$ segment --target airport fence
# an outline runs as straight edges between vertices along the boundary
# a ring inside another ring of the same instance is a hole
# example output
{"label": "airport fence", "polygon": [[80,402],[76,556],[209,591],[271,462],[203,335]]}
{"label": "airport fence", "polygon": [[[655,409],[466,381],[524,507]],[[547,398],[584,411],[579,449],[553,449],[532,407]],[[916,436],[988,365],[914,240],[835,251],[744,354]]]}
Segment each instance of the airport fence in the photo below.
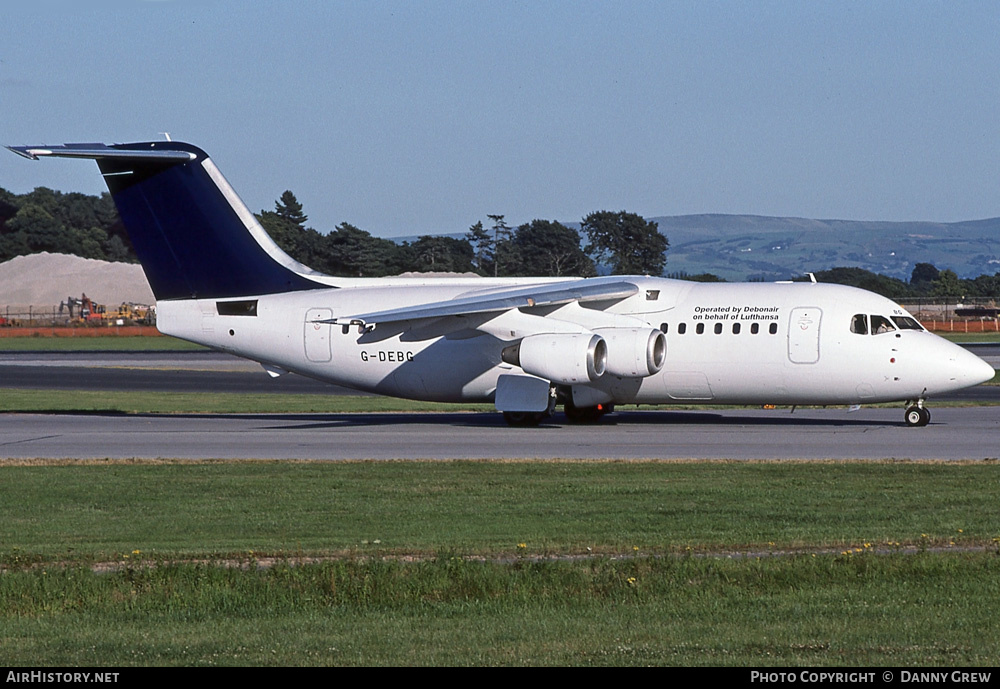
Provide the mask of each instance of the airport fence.
{"label": "airport fence", "polygon": [[143,327],[155,331],[155,309],[144,307],[142,311],[135,311],[122,307],[109,312],[93,314],[83,317],[78,309],[71,312],[64,306],[8,305],[0,307],[0,336],[17,336],[19,331],[57,329],[61,331],[78,331],[82,337],[89,331],[113,330],[122,328]]}
{"label": "airport fence", "polygon": [[966,298],[959,300],[953,297],[929,297],[914,299],[901,299],[897,301],[930,331],[971,333],[984,332],[1000,332],[1000,309],[995,298]]}

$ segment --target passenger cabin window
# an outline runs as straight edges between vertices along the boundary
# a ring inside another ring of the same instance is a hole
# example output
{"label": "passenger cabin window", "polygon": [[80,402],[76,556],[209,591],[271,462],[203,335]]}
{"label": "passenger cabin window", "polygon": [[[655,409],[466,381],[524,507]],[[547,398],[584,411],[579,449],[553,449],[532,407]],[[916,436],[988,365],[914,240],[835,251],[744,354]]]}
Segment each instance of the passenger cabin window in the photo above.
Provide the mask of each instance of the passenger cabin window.
{"label": "passenger cabin window", "polygon": [[916,320],[911,317],[903,316],[893,316],[892,320],[900,330],[923,330],[923,328]]}
{"label": "passenger cabin window", "polygon": [[[859,332],[855,328],[857,322],[861,322],[863,327],[867,328],[867,316],[863,315],[854,316],[852,323],[852,332]],[[687,331],[687,323],[681,322],[676,324],[675,331],[677,335],[684,335]],[[724,323],[719,322],[713,324],[712,332],[718,335],[723,334],[725,327]],[[755,335],[760,333],[760,323],[752,321],[749,325],[749,330],[750,334]],[[699,322],[695,324],[694,330],[698,335],[706,333],[706,323]],[[736,322],[732,324],[731,331],[733,335],[739,335],[742,331],[742,323]],[[772,336],[778,333],[778,322],[771,322],[768,326],[768,331]],[[668,333],[670,328],[668,323],[661,323],[659,328],[661,332]],[[907,319],[915,323],[913,319]],[[867,332],[867,330],[860,332]]]}
{"label": "passenger cabin window", "polygon": [[868,317],[864,314],[857,314],[852,317],[850,329],[852,333],[864,335],[868,334]]}
{"label": "passenger cabin window", "polygon": [[873,335],[877,335],[896,331],[895,328],[890,320],[884,316],[876,315],[871,315],[871,332]]}

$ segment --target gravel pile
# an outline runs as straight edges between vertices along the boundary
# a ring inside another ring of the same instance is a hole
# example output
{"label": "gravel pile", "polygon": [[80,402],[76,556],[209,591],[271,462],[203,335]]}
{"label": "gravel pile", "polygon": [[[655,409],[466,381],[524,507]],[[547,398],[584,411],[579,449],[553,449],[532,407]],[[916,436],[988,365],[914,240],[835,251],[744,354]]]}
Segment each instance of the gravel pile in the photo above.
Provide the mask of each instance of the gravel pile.
{"label": "gravel pile", "polygon": [[25,310],[30,305],[37,310],[56,307],[70,296],[79,299],[84,293],[96,303],[117,306],[123,302],[152,305],[155,300],[139,264],[113,263],[69,255],[44,253],[16,257],[0,265],[0,309]]}

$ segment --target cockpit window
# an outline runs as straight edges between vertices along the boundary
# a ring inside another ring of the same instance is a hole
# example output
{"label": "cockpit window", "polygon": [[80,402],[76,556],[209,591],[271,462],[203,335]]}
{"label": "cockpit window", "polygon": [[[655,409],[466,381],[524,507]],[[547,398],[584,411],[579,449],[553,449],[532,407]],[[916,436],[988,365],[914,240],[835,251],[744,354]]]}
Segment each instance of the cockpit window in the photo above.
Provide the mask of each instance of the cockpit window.
{"label": "cockpit window", "polygon": [[871,315],[871,331],[873,335],[881,334],[895,331],[895,328],[890,320],[884,316],[876,315]]}
{"label": "cockpit window", "polygon": [[852,317],[851,326],[851,333],[860,334],[864,335],[868,333],[868,319],[866,314],[857,314]]}
{"label": "cockpit window", "polygon": [[905,316],[893,316],[892,320],[900,330],[923,330],[922,326],[917,321],[911,317]]}

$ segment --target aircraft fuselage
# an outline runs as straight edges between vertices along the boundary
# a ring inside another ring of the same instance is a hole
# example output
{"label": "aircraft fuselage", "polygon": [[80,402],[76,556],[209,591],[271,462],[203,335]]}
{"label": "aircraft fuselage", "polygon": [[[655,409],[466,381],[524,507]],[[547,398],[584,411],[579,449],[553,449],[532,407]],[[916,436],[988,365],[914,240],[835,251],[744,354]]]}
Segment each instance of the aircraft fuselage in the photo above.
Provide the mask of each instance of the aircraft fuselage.
{"label": "aircraft fuselage", "polygon": [[[695,283],[662,278],[630,277],[639,293],[599,311],[576,304],[543,310],[552,332],[562,332],[560,326],[592,327],[591,318],[629,317],[666,333],[666,360],[660,372],[642,377],[622,377],[607,373],[596,380],[571,386],[581,407],[592,403],[849,404],[919,399],[976,384],[993,370],[966,350],[922,329],[897,327],[913,320],[906,311],[890,300],[856,288],[816,283]],[[390,282],[357,280],[344,287],[236,299],[170,300],[158,302],[158,323],[162,332],[261,362],[272,371],[288,371],[364,391],[409,398],[451,402],[492,402],[500,375],[521,372],[500,357],[504,347],[523,336],[518,319],[534,317],[531,307],[496,317],[494,328],[454,326],[444,336],[431,324],[409,323],[402,329],[377,326],[371,331],[326,322],[341,315],[443,301],[498,287],[537,284],[538,280],[399,279]],[[890,325],[882,333],[852,331],[852,321],[860,315],[871,325],[876,317]],[[537,316],[530,323],[537,334]]]}

